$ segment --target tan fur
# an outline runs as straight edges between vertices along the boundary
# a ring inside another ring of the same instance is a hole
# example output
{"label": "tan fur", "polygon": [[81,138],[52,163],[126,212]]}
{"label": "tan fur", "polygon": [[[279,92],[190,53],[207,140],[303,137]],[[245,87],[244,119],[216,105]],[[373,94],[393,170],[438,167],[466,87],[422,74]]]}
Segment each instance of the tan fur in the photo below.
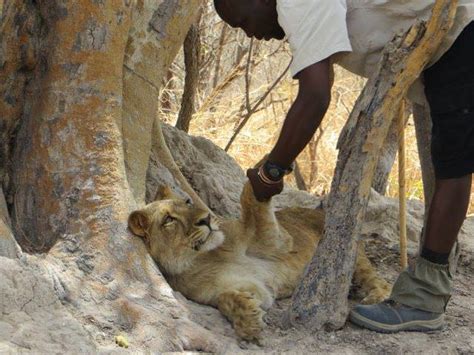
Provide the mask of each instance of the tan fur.
{"label": "tan fur", "polygon": [[[258,342],[264,324],[262,318],[265,312],[277,298],[289,297],[297,285],[305,267],[312,257],[323,231],[324,211],[299,208],[287,209],[274,213],[269,203],[260,203],[255,198],[251,187],[248,182],[244,187],[241,197],[242,217],[238,220],[224,219],[219,221],[210,216],[208,212],[197,208],[174,196],[168,188],[158,194],[161,199],[130,215],[129,225],[134,234],[143,237],[153,258],[159,265],[172,287],[190,299],[200,303],[215,306],[232,322],[236,332],[243,339]],[[365,301],[378,302],[387,297],[390,291],[388,284],[377,276],[373,267],[365,255],[363,248],[359,248],[355,279],[366,294]]]}

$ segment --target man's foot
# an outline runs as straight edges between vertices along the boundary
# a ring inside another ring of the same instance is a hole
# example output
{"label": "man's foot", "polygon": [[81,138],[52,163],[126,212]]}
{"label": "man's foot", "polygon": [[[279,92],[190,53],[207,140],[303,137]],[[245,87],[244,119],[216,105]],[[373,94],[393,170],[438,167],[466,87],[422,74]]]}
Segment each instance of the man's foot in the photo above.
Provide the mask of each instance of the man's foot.
{"label": "man's foot", "polygon": [[442,329],[445,325],[443,313],[434,313],[416,309],[408,306],[403,305],[391,300],[388,300],[381,303],[372,305],[358,305],[350,312],[350,321],[355,324],[368,329],[380,332],[387,333],[402,331],[418,331],[425,332]]}

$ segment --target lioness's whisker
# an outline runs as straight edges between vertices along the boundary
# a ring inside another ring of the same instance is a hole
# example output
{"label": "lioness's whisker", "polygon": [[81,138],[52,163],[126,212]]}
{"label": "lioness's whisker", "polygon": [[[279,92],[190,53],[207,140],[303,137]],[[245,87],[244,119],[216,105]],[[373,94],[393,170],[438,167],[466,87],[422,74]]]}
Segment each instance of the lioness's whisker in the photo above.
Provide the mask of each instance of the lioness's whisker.
{"label": "lioness's whisker", "polygon": [[197,238],[196,237],[200,232],[201,231],[197,231],[193,232],[190,236],[189,234],[189,238],[193,240],[193,239]]}

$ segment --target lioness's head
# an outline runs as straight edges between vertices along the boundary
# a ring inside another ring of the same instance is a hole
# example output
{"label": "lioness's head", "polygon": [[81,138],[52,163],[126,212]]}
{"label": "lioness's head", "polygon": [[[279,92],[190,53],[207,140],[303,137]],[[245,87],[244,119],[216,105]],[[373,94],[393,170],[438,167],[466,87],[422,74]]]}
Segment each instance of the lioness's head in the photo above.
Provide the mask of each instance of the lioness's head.
{"label": "lioness's head", "polygon": [[159,190],[156,201],[139,210],[135,211],[129,216],[128,223],[130,230],[136,235],[142,237],[151,255],[164,269],[168,274],[178,274],[191,267],[193,259],[197,256],[217,248],[224,242],[224,236],[210,213],[194,206],[191,200],[184,200],[175,195],[167,186]]}

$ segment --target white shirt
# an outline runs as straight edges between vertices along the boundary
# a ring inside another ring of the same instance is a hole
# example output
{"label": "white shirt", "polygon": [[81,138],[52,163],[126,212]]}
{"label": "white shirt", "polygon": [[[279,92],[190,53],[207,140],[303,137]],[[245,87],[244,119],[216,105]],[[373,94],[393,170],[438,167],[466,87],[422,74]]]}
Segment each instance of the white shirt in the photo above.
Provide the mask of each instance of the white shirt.
{"label": "white shirt", "polygon": [[286,35],[293,55],[293,58],[290,69],[293,76],[307,67],[323,60],[338,52],[351,51],[352,47],[349,38],[346,22],[346,0],[278,0],[277,4],[278,20]]}
{"label": "white shirt", "polygon": [[[291,67],[293,77],[300,71],[337,53],[347,52],[336,57],[336,62],[348,70],[361,76],[368,77],[378,62],[383,49],[387,43],[391,41],[395,35],[406,31],[418,19],[429,20],[435,0],[277,0],[278,22],[285,32],[293,55]],[[448,50],[465,27],[474,20],[474,0],[459,0],[458,9],[453,26],[437,52],[432,59],[430,64],[434,63]]]}

